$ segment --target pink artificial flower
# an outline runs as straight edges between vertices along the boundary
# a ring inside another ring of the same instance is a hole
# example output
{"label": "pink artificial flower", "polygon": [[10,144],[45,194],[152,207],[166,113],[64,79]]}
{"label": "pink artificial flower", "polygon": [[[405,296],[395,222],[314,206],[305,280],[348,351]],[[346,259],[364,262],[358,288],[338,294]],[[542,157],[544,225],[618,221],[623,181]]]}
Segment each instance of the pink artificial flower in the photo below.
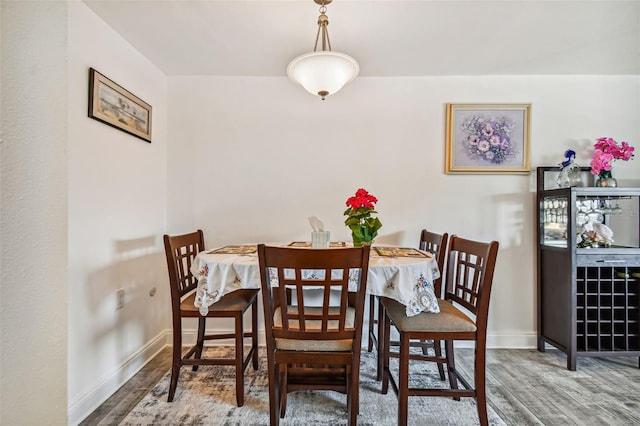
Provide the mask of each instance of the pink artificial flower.
{"label": "pink artificial flower", "polygon": [[626,142],[622,140],[621,144],[621,148],[620,159],[627,161],[633,157],[635,148],[631,146]]}
{"label": "pink artificial flower", "polygon": [[628,161],[634,157],[634,147],[630,146],[625,140],[620,145],[612,138],[600,137],[594,145],[594,154],[591,163],[591,173],[596,175],[603,171],[610,171],[612,168],[612,163],[616,160]]}

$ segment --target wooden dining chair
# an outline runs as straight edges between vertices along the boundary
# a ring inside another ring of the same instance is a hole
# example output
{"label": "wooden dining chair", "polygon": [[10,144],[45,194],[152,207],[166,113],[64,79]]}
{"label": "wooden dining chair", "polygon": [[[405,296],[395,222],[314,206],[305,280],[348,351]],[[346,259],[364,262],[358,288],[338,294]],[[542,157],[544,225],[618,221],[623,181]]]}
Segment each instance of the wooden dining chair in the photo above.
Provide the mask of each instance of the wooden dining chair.
{"label": "wooden dining chair", "polygon": [[[442,298],[442,281],[444,274],[444,265],[448,240],[448,233],[439,234],[423,229],[420,234],[419,249],[425,251],[432,253],[436,258],[440,277],[433,282],[435,296],[440,299]],[[383,326],[383,312],[379,304],[378,296],[370,295],[369,314],[369,335],[368,350],[371,351],[371,348],[375,345],[377,352],[377,380],[381,380],[383,359],[381,347],[381,336],[384,331]],[[432,348],[437,356],[441,356],[441,352],[442,346],[440,341],[412,341],[410,346],[421,348],[423,355],[427,355],[430,348]],[[439,363],[438,368],[441,380],[445,380],[444,366]],[[399,341],[390,341],[390,346],[398,346]],[[378,304],[377,312],[378,318],[374,321],[375,309]],[[377,323],[377,336],[374,331]],[[394,356],[393,352],[390,356]]]}
{"label": "wooden dining chair", "polygon": [[[466,397],[476,398],[478,414],[481,426],[488,425],[485,376],[486,360],[486,338],[489,303],[499,242],[482,243],[453,236],[449,239],[448,261],[444,299],[439,300],[440,313],[421,313],[415,316],[407,317],[404,305],[389,298],[380,298],[384,316],[383,347],[383,370],[382,393],[386,395],[390,381],[398,399],[398,425],[406,425],[408,417],[408,396]],[[410,340],[445,340],[445,356],[435,356],[415,355],[420,359],[447,365],[450,389],[410,387],[409,376]],[[471,386],[455,368],[454,341],[460,340],[475,341],[474,386]],[[390,349],[389,336],[392,324],[400,334],[398,381],[393,376],[389,369]],[[463,385],[464,389],[458,389],[458,380]],[[464,313],[460,307],[469,312],[473,318]]]}
{"label": "wooden dining chair", "polygon": [[[258,367],[257,305],[259,289],[240,289],[227,294],[210,306],[207,316],[202,316],[194,304],[198,279],[189,271],[197,254],[205,249],[203,232],[199,230],[192,233],[174,236],[164,235],[164,243],[170,283],[173,321],[173,356],[170,385],[168,395],[168,402],[173,401],[181,366],[192,365],[193,371],[197,371],[199,365],[224,365],[235,366],[236,384],[236,402],[239,407],[244,404],[244,372],[251,360],[255,371]],[[235,339],[235,358],[201,358],[205,340]],[[198,318],[198,329],[196,343],[182,356],[182,318]],[[206,334],[206,318],[233,318],[235,328],[233,333]],[[251,332],[245,332],[243,320],[245,312],[251,307]],[[250,349],[245,358],[244,353],[245,339],[251,339]]]}
{"label": "wooden dining chair", "polygon": [[[282,247],[272,247],[260,244],[258,252],[263,300],[269,383],[270,425],[275,426],[286,414],[287,393],[303,390],[333,390],[347,395],[348,424],[355,426],[359,408],[359,373],[364,307],[370,247],[325,249],[313,249]],[[319,306],[312,306],[305,297],[309,289],[321,290],[323,300]]]}

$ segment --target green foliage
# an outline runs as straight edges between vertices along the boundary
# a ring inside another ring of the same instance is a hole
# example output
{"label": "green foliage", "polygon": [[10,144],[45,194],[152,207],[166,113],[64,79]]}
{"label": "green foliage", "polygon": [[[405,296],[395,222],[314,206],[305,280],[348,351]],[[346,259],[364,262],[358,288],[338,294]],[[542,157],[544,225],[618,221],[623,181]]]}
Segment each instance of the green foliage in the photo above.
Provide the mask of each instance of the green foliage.
{"label": "green foliage", "polygon": [[348,208],[344,213],[347,217],[345,224],[352,232],[352,236],[354,243],[371,242],[378,234],[378,230],[383,226],[378,217],[371,217],[372,214],[377,213],[375,210],[369,207],[361,207],[356,209]]}

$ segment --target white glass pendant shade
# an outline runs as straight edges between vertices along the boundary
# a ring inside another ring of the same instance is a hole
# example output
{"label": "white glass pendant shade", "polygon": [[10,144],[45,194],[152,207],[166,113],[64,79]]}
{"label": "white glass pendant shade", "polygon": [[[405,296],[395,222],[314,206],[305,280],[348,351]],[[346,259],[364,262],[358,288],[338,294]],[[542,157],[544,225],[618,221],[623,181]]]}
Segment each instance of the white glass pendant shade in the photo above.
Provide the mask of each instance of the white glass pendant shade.
{"label": "white glass pendant shade", "polygon": [[300,84],[310,93],[324,98],[337,92],[347,83],[356,78],[359,73],[359,65],[357,61],[348,55],[339,52],[331,51],[318,51],[301,55],[293,59],[289,64],[287,70],[287,74],[290,79]]}

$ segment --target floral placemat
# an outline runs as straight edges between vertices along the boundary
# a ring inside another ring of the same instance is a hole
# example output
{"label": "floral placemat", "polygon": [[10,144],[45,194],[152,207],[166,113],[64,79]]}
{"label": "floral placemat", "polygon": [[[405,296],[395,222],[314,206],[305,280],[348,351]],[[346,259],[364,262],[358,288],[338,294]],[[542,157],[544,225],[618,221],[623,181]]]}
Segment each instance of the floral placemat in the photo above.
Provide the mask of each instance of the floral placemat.
{"label": "floral placemat", "polygon": [[372,247],[380,256],[387,257],[429,257],[429,255],[418,250],[413,248],[395,247]]}
{"label": "floral placemat", "polygon": [[251,254],[256,253],[257,249],[257,245],[229,245],[207,252],[210,254]]}

